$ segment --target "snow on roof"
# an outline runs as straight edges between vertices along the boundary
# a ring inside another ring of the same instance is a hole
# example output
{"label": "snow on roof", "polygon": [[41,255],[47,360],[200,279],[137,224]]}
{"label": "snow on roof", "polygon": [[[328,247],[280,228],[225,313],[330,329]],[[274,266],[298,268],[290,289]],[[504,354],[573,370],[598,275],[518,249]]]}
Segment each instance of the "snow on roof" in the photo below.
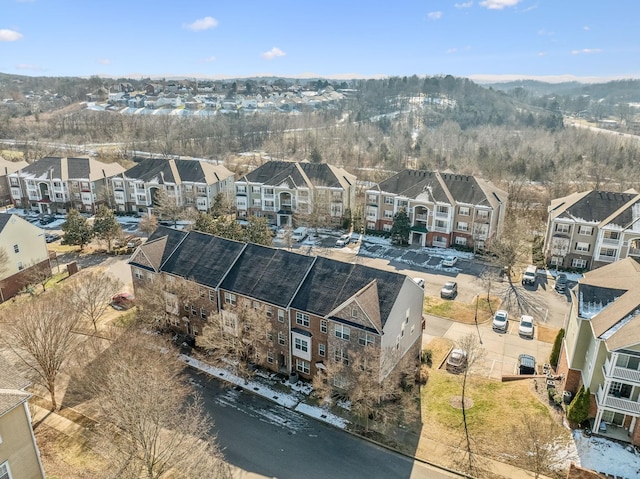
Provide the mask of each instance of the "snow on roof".
{"label": "snow on roof", "polygon": [[637,309],[625,317],[610,328],[602,334],[601,333],[600,339],[607,340],[621,328],[640,314],[640,309]]}

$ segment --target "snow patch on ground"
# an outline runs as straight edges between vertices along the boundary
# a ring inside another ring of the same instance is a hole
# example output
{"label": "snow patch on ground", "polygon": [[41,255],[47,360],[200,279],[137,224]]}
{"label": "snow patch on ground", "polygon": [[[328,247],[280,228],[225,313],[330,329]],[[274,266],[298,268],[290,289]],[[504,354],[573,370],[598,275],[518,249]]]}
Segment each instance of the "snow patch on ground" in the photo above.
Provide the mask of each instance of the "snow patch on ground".
{"label": "snow patch on ground", "polygon": [[215,377],[241,387],[245,390],[254,393],[280,405],[337,427],[344,428],[349,424],[347,420],[331,413],[323,408],[306,404],[301,400],[312,392],[312,386],[299,380],[294,384],[286,383],[288,387],[293,390],[295,394],[290,394],[270,388],[269,386],[261,381],[277,381],[277,376],[273,374],[259,371],[254,380],[246,381],[226,369],[213,366],[186,355],[180,355],[179,359],[196,369]]}
{"label": "snow patch on ground", "polygon": [[[614,476],[627,479],[631,479],[640,477],[640,456],[630,446],[624,446],[616,442],[599,437],[585,437],[582,431],[576,430],[573,434],[576,450],[579,457],[579,461],[574,461],[583,467]],[[631,450],[625,448],[629,447]]]}

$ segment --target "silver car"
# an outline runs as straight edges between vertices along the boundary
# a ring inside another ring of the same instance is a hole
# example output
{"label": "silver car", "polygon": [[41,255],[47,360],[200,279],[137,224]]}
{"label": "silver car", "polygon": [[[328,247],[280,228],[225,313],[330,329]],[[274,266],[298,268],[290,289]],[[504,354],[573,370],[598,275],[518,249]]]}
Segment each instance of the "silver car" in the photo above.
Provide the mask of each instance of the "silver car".
{"label": "silver car", "polygon": [[508,327],[508,312],[504,310],[497,310],[493,318],[492,327],[494,331],[506,332]]}

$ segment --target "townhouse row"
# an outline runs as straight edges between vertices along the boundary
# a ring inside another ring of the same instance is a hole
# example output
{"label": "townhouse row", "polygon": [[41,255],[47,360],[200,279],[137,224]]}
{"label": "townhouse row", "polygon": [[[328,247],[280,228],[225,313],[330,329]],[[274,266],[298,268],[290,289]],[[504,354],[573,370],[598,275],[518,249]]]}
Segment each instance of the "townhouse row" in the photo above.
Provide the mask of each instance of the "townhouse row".
{"label": "townhouse row", "polygon": [[[211,324],[211,314],[222,314],[225,333],[232,334],[237,330],[239,308],[251,308],[271,324],[271,330],[261,355],[264,359],[262,366],[275,372],[286,374],[296,371],[302,378],[309,379],[326,367],[327,361],[349,361],[349,351],[373,347],[380,361],[380,378],[385,377],[407,353],[418,357],[422,332],[423,288],[405,275],[325,258],[308,256],[280,249],[233,241],[195,231],[185,232],[161,226],[130,258],[135,292],[141,296],[140,290],[150,281],[163,281],[167,286],[165,311],[167,324],[197,338]],[[178,280],[186,282],[194,295],[183,296],[173,291],[171,283]]]}

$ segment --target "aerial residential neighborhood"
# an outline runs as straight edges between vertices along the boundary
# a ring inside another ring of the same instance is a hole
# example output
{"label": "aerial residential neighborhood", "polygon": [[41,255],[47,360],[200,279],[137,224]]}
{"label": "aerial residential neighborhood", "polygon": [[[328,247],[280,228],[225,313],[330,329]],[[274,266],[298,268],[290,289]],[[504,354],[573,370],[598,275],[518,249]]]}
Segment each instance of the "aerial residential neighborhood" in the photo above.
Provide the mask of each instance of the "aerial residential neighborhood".
{"label": "aerial residential neighborhood", "polygon": [[178,6],[124,2],[62,2],[5,1],[0,18],[0,479],[327,479],[614,479],[640,477],[640,82],[637,66],[637,7],[632,1],[614,8],[601,2],[536,2],[532,0],[495,0],[354,5],[335,2],[279,6],[233,2],[183,2]]}

